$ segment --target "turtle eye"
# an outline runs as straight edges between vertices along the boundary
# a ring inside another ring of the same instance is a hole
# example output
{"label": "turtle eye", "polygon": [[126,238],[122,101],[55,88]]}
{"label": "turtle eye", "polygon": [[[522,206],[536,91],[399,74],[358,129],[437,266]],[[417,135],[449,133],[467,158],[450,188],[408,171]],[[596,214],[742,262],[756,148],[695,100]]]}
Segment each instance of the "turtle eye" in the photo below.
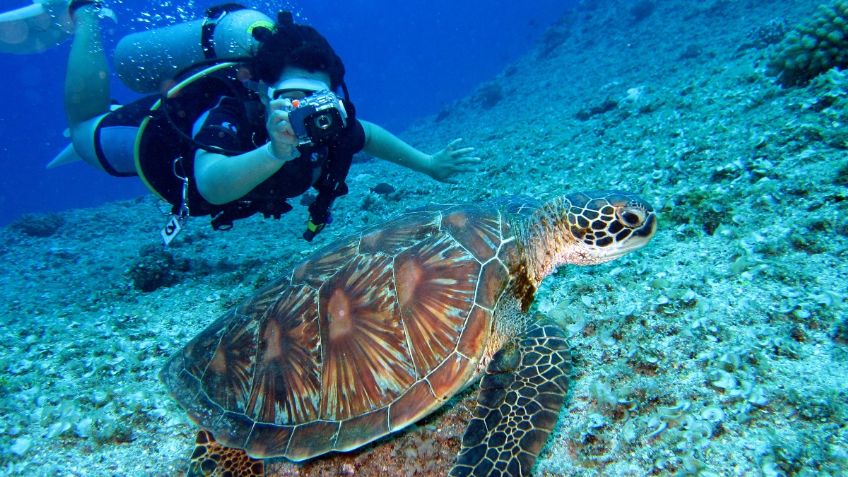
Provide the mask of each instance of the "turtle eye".
{"label": "turtle eye", "polygon": [[646,218],[645,211],[640,208],[634,207],[624,207],[617,210],[618,219],[627,227],[634,228],[641,226],[644,222]]}

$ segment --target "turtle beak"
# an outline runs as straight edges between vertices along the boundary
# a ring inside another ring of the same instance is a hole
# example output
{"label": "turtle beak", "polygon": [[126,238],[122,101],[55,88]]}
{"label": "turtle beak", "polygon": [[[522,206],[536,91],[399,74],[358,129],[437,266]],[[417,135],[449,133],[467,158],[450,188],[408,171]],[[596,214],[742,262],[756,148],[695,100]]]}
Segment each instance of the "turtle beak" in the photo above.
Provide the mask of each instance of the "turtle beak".
{"label": "turtle beak", "polygon": [[646,242],[652,238],[656,231],[657,225],[656,213],[651,212],[646,219],[646,223],[638,230],[634,231],[634,235],[639,236],[645,237]]}

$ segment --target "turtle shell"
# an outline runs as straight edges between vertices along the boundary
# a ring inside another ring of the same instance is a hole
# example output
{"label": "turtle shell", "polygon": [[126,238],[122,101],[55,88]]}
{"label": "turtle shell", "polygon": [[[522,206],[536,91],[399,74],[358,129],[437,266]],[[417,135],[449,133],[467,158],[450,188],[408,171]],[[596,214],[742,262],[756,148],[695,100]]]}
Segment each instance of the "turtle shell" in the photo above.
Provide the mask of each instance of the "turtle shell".
{"label": "turtle shell", "polygon": [[528,210],[524,200],[477,206],[439,206],[409,212],[389,222],[323,248],[293,270],[292,275],[270,285],[214,322],[168,362],[162,373],[163,382],[191,418],[226,446],[242,448],[255,457],[283,457],[299,461],[331,451],[351,450],[409,424],[432,412],[476,377],[493,326],[493,313],[508,284],[517,248],[506,216]]}

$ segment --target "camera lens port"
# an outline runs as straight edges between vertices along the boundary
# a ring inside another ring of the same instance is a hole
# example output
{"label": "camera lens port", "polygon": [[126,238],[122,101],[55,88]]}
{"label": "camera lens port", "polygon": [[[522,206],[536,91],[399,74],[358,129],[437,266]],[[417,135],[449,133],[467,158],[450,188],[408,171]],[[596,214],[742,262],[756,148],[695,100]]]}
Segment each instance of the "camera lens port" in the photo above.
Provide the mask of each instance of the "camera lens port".
{"label": "camera lens port", "polygon": [[315,117],[314,121],[314,125],[320,129],[325,130],[329,129],[333,124],[333,117],[329,114],[322,114]]}

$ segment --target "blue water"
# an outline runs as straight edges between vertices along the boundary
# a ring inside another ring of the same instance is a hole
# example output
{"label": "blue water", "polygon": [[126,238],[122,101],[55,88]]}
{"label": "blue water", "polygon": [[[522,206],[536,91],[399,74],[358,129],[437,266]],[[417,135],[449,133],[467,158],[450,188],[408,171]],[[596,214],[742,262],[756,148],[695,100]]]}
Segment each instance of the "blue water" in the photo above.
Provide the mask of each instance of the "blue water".
{"label": "blue water", "polygon": [[[523,54],[547,27],[577,0],[534,0],[530,9],[522,2],[474,0],[406,0],[364,0],[353,2],[315,0],[289,3],[264,1],[244,2],[272,15],[277,8],[291,9],[301,21],[315,26],[328,38],[347,65],[347,81],[361,117],[399,133],[417,119],[438,112],[444,106],[472,92],[477,85],[489,79]],[[0,89],[0,149],[4,173],[0,177],[0,224],[8,223],[23,213],[44,212],[96,205],[107,201],[135,197],[147,192],[136,178],[113,178],[80,162],[47,171],[44,167],[67,143],[62,133],[66,126],[62,106],[62,88],[69,43],[48,51],[29,56],[0,55],[0,70],[4,87]],[[120,4],[110,3],[121,21],[108,29],[105,40],[110,51],[121,37],[132,32],[198,17],[206,7],[220,3],[215,1],[163,2],[152,10],[148,1],[128,0]],[[115,81],[112,94],[119,102],[128,102],[138,96]],[[3,9],[24,6],[25,2],[3,2]]]}

